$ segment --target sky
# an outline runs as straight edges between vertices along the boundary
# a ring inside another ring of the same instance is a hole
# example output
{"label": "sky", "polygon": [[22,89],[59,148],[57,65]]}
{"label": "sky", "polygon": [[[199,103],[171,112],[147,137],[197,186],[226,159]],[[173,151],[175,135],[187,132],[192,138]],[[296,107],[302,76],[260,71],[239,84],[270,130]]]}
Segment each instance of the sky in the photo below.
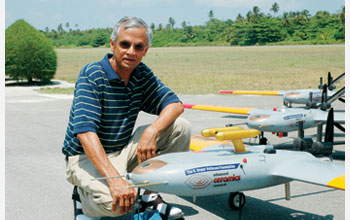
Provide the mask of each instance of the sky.
{"label": "sky", "polygon": [[5,0],[5,27],[7,27],[19,19],[23,19],[36,28],[42,30],[46,28],[56,29],[61,23],[65,29],[65,25],[68,21],[70,28],[84,30],[94,28],[100,28],[113,27],[118,20],[125,16],[136,16],[141,18],[149,24],[154,23],[157,27],[160,23],[164,26],[168,23],[169,17],[174,18],[176,22],[175,26],[180,27],[182,22],[186,21],[188,25],[204,25],[208,18],[209,11],[213,10],[215,18],[222,20],[235,19],[239,13],[244,16],[255,6],[258,6],[263,13],[272,13],[269,10],[274,2],[278,3],[281,11],[276,14],[280,16],[283,12],[308,10],[313,15],[318,11],[323,10],[332,13],[339,12],[345,4],[345,0]]}

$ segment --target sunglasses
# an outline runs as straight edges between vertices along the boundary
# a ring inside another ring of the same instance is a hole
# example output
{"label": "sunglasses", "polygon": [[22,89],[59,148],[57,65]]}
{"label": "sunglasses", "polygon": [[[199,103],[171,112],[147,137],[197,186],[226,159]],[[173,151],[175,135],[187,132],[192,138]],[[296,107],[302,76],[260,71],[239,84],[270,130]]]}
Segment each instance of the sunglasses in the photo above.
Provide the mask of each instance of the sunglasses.
{"label": "sunglasses", "polygon": [[[131,47],[131,43],[127,41],[121,41],[119,44],[119,46],[123,49],[129,49]],[[147,46],[141,43],[140,43],[138,44],[137,44],[133,46],[135,50],[135,51],[139,51],[140,52],[145,50],[146,47]]]}

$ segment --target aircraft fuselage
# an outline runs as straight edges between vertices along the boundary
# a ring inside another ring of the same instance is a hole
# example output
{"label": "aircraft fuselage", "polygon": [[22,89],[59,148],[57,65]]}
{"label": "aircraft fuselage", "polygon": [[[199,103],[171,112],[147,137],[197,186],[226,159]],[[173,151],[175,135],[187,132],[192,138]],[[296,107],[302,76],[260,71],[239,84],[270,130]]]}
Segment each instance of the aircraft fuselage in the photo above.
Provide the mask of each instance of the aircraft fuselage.
{"label": "aircraft fuselage", "polygon": [[[285,183],[291,181],[290,179],[271,175],[272,174],[271,163],[275,163],[282,162],[281,158],[285,157],[285,160],[290,159],[291,155],[284,155],[283,151],[276,154],[266,154],[260,151],[253,151],[242,154],[232,152],[233,148],[219,151],[188,152],[176,153],[162,155],[147,161],[135,168],[131,174],[131,180],[135,183],[146,182],[150,183],[165,182],[167,184],[146,187],[144,188],[151,190],[184,196],[200,196],[242,191],[263,188]],[[295,152],[300,157],[310,157],[304,152]]]}
{"label": "aircraft fuselage", "polygon": [[283,108],[279,109],[271,110],[255,109],[248,113],[247,124],[249,128],[254,128],[258,130],[264,131],[275,132],[285,132],[296,131],[298,128],[298,124],[302,121],[304,124],[304,128],[315,127],[320,122],[316,120],[315,116],[324,118],[324,122],[327,118],[327,112],[316,109],[292,108]]}

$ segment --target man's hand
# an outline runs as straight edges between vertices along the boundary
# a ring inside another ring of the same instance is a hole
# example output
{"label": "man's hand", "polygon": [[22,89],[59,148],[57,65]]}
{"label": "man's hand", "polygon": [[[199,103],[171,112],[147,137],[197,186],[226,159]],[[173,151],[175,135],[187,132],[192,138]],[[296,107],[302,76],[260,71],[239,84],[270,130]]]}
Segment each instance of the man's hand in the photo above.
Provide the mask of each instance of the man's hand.
{"label": "man's hand", "polygon": [[150,126],[145,129],[145,130],[139,141],[138,145],[137,154],[138,162],[139,164],[143,162],[148,159],[152,158],[152,157],[156,156],[156,145],[157,131],[151,126]]}
{"label": "man's hand", "polygon": [[184,109],[181,103],[172,103],[166,106],[161,112],[158,118],[153,124],[146,128],[139,141],[138,146],[137,155],[139,164],[146,160],[156,156],[156,141],[158,134],[169,126],[174,122],[179,115],[183,113]]}
{"label": "man's hand", "polygon": [[133,210],[133,206],[135,197],[136,197],[136,193],[134,189],[133,188],[129,188],[128,190],[127,186],[130,185],[124,180],[120,178],[113,180],[113,183],[110,183],[109,186],[110,191],[113,198],[112,207],[112,211],[116,211],[116,206],[119,201],[119,210],[120,214],[125,214]]}
{"label": "man's hand", "polygon": [[[95,132],[85,132],[77,135],[84,149],[86,155],[92,163],[102,175],[106,177],[113,176],[120,176],[120,173],[116,169],[111,163],[107,156],[97,135]],[[129,184],[124,179],[120,178],[115,178],[111,179],[106,180],[109,186],[110,191],[113,198],[112,206],[112,210],[116,211],[117,202],[119,202],[120,210],[120,214],[125,214],[133,209],[133,205],[136,194],[135,190],[133,188],[129,189],[127,188]]]}

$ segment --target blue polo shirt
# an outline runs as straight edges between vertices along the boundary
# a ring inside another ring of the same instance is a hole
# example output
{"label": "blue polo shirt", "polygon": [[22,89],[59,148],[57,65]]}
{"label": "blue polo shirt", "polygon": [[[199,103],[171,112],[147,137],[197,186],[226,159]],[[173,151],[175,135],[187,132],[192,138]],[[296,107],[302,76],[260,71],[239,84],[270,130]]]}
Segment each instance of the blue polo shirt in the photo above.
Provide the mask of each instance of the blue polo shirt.
{"label": "blue polo shirt", "polygon": [[69,121],[63,146],[62,151],[66,156],[84,154],[84,151],[78,138],[77,134],[85,132],[96,132],[106,152],[109,153],[121,150],[129,141],[139,112],[143,111],[151,114],[158,115],[168,104],[175,103],[180,101],[176,94],[163,84],[145,64],[141,62],[133,71],[126,86],[124,82],[116,73],[110,64],[109,59],[113,54],[108,54],[100,61],[89,64],[82,68],[75,85],[74,97],[70,112]]}

